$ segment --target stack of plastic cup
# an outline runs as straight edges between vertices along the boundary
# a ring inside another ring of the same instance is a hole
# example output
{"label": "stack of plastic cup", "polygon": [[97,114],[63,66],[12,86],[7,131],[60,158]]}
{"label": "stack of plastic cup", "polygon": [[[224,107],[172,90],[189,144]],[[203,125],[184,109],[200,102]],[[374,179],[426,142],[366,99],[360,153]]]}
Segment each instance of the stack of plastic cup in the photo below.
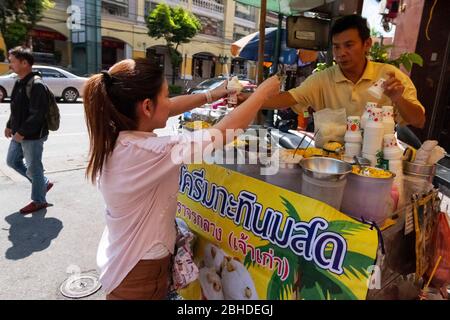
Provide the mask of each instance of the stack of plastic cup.
{"label": "stack of plastic cup", "polygon": [[385,134],[383,137],[383,158],[390,161],[393,160],[393,161],[402,159],[403,152],[398,145],[397,139],[395,135],[396,134],[390,133],[392,134]]}
{"label": "stack of plastic cup", "polygon": [[394,204],[394,210],[399,207],[402,207],[404,203],[403,170],[403,163],[402,159],[403,153],[402,149],[399,146],[395,134],[391,133],[392,134],[385,134],[383,138],[383,158],[388,161],[388,169],[395,174],[395,178],[393,183],[393,187],[397,190],[398,194],[398,203]]}
{"label": "stack of plastic cup", "polygon": [[384,134],[393,134],[395,131],[395,124],[394,117],[393,106],[382,106],[383,114],[383,115]]}
{"label": "stack of plastic cup", "polygon": [[360,122],[361,118],[358,116],[348,116],[347,119],[347,129],[344,137],[345,145],[345,149],[344,160],[352,162],[354,156],[360,156],[361,152],[362,144],[362,136],[360,128]]}
{"label": "stack of plastic cup", "polygon": [[372,111],[372,109],[377,108],[377,103],[371,102],[367,102],[365,108],[365,110],[361,118],[361,128],[364,129],[370,114]]}
{"label": "stack of plastic cup", "polygon": [[382,150],[383,145],[384,127],[382,120],[382,110],[383,109],[379,108],[372,109],[365,127],[364,132],[364,136],[362,150],[362,156],[370,160],[373,167],[377,164],[377,156],[378,152]]}

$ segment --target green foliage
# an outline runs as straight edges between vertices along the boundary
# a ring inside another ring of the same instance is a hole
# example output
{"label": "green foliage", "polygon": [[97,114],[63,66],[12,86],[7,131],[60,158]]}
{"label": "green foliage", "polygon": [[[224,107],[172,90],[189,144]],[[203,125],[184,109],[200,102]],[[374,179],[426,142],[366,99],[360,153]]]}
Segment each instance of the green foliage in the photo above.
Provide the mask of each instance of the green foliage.
{"label": "green foliage", "polygon": [[169,85],[169,94],[172,95],[177,95],[181,94],[183,89],[182,88],[181,86],[175,85]]}
{"label": "green foliage", "polygon": [[393,45],[383,45],[376,41],[372,46],[369,55],[372,61],[387,63],[394,65],[398,68],[402,65],[409,73],[411,70],[414,63],[420,66],[423,66],[423,59],[419,54],[415,53],[402,53],[398,58],[394,59],[389,59],[388,49],[393,48]]}
{"label": "green foliage", "polygon": [[27,37],[28,31],[25,25],[22,23],[18,21],[14,21],[7,24],[5,31],[2,30],[2,33],[7,49],[11,49],[16,46],[21,45],[25,45]]}
{"label": "green foliage", "polygon": [[42,18],[45,10],[54,7],[54,2],[50,0],[24,0],[20,1],[16,0],[3,0],[5,5],[0,7],[0,32],[3,36],[7,49],[10,49],[19,45],[26,45],[29,38],[29,33]]}
{"label": "green foliage", "polygon": [[182,57],[178,50],[178,46],[182,43],[189,43],[192,38],[200,31],[202,27],[200,22],[196,17],[196,16],[180,7],[170,7],[164,3],[159,3],[153,11],[150,11],[147,19],[148,35],[156,39],[165,38],[172,65],[173,73],[172,84],[175,84],[175,74],[182,61]]}

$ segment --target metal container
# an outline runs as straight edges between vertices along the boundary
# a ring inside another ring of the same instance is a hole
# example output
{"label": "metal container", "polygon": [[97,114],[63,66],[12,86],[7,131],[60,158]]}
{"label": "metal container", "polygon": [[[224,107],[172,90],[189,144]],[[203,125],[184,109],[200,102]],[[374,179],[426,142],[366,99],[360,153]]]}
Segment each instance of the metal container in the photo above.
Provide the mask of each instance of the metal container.
{"label": "metal container", "polygon": [[403,171],[406,175],[423,179],[431,183],[432,182],[436,172],[436,165],[426,165],[413,163],[408,161],[404,161],[403,164]]}
{"label": "metal container", "polygon": [[336,181],[344,179],[352,170],[352,166],[346,162],[332,158],[320,157],[311,157],[300,161],[300,166],[301,164],[304,174],[315,179],[321,180],[332,181]]}
{"label": "metal container", "polygon": [[409,174],[420,176],[434,176],[436,171],[436,166],[434,165],[428,165],[418,164],[411,162],[407,161],[403,161],[403,169],[404,173]]}
{"label": "metal container", "polygon": [[391,196],[390,196],[395,175],[394,173],[388,178],[378,178],[360,175],[353,173],[347,176],[347,184],[344,191],[344,195],[342,200],[341,207],[342,212],[359,220],[363,218],[367,221],[374,221],[381,227],[390,214],[389,209],[391,200]]}
{"label": "metal container", "polygon": [[[368,159],[363,157],[357,156],[356,157],[358,161],[361,166],[369,166],[371,165],[371,161]],[[352,164],[356,164],[356,160],[355,162],[354,159]]]}

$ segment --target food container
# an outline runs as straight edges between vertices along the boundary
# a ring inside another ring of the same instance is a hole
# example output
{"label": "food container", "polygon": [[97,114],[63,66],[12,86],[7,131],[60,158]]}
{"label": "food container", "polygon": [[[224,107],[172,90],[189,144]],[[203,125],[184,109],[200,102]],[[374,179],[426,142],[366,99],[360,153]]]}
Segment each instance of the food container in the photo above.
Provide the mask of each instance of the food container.
{"label": "food container", "polygon": [[332,158],[318,157],[312,157],[307,159],[303,159],[300,163],[303,169],[305,175],[318,180],[335,181],[345,179],[346,175],[352,171],[352,166],[346,162],[336,159]]}
{"label": "food container", "polygon": [[[360,175],[355,173],[352,173],[347,176],[347,183],[345,188],[340,211],[359,220],[362,218],[367,221],[373,221],[381,227],[389,214],[389,208],[391,200],[391,191],[395,175],[394,173],[388,178],[379,178]],[[376,170],[382,170],[374,167],[367,167]]]}
{"label": "food container", "polygon": [[403,166],[403,170],[404,174],[411,176],[413,176],[424,179],[431,183],[433,179],[436,172],[436,166],[434,165],[418,164],[412,162],[406,161],[404,161]]}
{"label": "food container", "polygon": [[306,196],[310,197],[328,204],[338,210],[340,209],[344,191],[347,181],[345,178],[337,180],[322,180],[309,176],[304,172],[302,176],[301,187],[301,193]]}

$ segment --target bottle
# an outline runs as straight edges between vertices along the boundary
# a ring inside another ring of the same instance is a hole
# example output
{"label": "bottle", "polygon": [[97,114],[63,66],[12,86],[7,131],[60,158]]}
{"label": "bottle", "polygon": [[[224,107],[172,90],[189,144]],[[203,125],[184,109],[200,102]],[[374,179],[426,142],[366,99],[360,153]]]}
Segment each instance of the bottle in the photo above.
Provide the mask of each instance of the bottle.
{"label": "bottle", "polygon": [[307,110],[299,114],[297,120],[298,118],[297,130],[306,130],[306,129],[308,125],[309,116],[309,112]]}

